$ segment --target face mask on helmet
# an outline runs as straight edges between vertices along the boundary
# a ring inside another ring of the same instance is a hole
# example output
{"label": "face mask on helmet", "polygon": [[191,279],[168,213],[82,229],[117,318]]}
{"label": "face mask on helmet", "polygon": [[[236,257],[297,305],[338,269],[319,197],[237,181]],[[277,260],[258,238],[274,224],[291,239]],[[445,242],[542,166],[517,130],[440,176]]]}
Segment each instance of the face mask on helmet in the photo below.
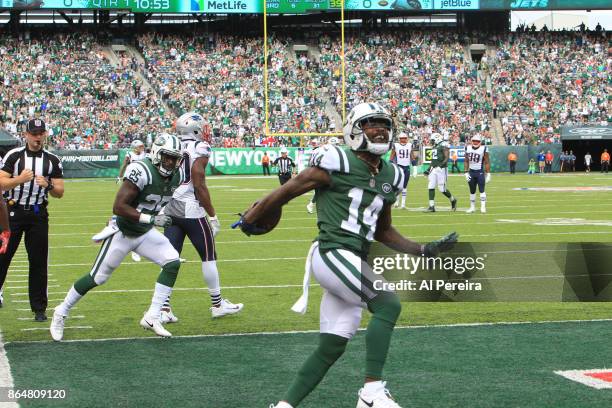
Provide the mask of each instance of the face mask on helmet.
{"label": "face mask on helmet", "polygon": [[481,139],[479,135],[476,135],[471,139],[471,143],[474,148],[478,148],[481,144]]}
{"label": "face mask on helmet", "polygon": [[383,155],[390,150],[393,140],[393,120],[387,111],[379,105],[375,103],[361,103],[352,109],[347,118],[347,122],[343,130],[345,142],[353,151],[366,151],[376,155]]}
{"label": "face mask on helmet", "polygon": [[183,140],[203,140],[209,142],[211,137],[205,131],[205,120],[201,115],[195,112],[188,112],[179,117],[176,122],[175,127],[177,133],[181,138]]}
{"label": "face mask on helmet", "polygon": [[162,134],[155,139],[151,153],[151,161],[158,169],[161,175],[165,177],[171,176],[177,169],[180,165],[182,154],[178,137],[168,134]]}

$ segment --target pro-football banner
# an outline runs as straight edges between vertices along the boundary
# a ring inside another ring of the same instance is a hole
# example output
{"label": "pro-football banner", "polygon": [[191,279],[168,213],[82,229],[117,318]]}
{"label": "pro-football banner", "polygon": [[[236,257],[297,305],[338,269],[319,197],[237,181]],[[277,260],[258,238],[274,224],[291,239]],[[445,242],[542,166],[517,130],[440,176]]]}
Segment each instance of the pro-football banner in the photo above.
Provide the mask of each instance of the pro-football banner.
{"label": "pro-football banner", "polygon": [[497,302],[526,301],[535,302],[612,301],[612,243],[542,243],[538,242],[506,243],[459,243],[451,250],[435,256],[411,256],[394,252],[382,244],[373,243],[369,256],[370,271],[363,271],[368,280],[361,283],[371,289],[393,291],[406,301],[493,301]]}
{"label": "pro-football banner", "polygon": [[121,162],[122,156],[125,154],[119,150],[60,150],[52,152],[59,156],[63,167],[64,177],[69,178],[117,177]]}

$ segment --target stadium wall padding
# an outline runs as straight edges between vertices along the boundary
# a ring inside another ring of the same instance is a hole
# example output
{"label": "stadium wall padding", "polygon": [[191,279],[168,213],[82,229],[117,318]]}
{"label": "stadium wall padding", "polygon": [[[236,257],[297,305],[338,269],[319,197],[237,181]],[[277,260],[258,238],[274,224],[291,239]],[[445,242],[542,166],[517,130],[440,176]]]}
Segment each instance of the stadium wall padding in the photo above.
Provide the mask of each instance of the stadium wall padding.
{"label": "stadium wall padding", "polygon": [[[62,161],[65,178],[72,178],[116,177],[128,150],[124,149],[116,150],[62,150],[54,151]],[[207,175],[259,175],[263,174],[261,162],[264,153],[268,154],[272,163],[280,154],[280,148],[215,148],[212,155],[207,168]],[[509,165],[507,159],[508,154],[512,151],[516,152],[518,159],[516,172],[527,172],[529,159],[536,158],[540,151],[546,152],[550,150],[554,155],[553,171],[559,171],[559,157],[561,150],[561,144],[548,144],[537,146],[489,146],[492,172],[509,172]],[[288,148],[288,156],[299,162],[299,168],[306,167],[309,154],[298,148]],[[422,164],[421,168],[428,167]],[[461,169],[464,164],[460,163]],[[275,169],[271,169],[273,174]]]}

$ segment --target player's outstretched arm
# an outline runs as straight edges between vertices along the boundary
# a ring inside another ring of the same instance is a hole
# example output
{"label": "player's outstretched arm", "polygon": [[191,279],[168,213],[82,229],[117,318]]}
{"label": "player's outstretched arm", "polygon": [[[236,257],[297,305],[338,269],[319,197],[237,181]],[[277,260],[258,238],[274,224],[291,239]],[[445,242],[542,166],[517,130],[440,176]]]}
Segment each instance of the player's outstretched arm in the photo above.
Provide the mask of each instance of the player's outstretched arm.
{"label": "player's outstretched arm", "polygon": [[292,199],[302,195],[305,193],[314,189],[331,183],[331,178],[328,172],[317,167],[309,167],[291,179],[286,183],[273,191],[261,200],[252,208],[248,211],[243,220],[249,224],[253,224],[264,218],[269,212],[273,212],[277,210]]}
{"label": "player's outstretched arm", "polygon": [[458,234],[453,232],[438,240],[425,244],[420,244],[405,237],[398,232],[391,224],[391,206],[386,204],[381,213],[378,220],[377,227],[375,235],[375,239],[390,248],[398,252],[410,254],[418,256],[436,256],[441,252],[451,249],[458,240]]}

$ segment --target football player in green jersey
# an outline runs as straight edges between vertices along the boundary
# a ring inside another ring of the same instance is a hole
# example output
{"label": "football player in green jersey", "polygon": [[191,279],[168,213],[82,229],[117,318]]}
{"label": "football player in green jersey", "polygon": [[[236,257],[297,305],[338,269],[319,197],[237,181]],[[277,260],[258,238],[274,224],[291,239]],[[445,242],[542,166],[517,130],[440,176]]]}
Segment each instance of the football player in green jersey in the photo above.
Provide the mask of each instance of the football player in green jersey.
{"label": "football player in green jersey", "polygon": [[456,211],[457,207],[457,201],[456,199],[447,188],[447,182],[448,172],[447,165],[449,157],[449,145],[440,134],[434,133],[431,138],[432,146],[432,156],[430,166],[428,170],[426,170],[424,174],[428,176],[429,207],[425,212],[435,212],[435,190],[436,185],[442,194],[449,198],[451,205],[451,211]]}
{"label": "football player in green jersey", "polygon": [[320,309],[320,334],[318,347],[307,359],[281,401],[271,408],[295,408],[320,382],[328,370],[343,353],[347,344],[359,327],[363,308],[367,308],[373,315],[366,332],[365,384],[359,392],[358,408],[399,408],[398,404],[391,398],[382,376],[393,330],[401,310],[401,304],[395,293],[375,289],[373,283],[376,278],[366,261],[371,242],[376,240],[397,251],[410,254],[432,256],[453,246],[458,236],[452,233],[438,241],[423,245],[403,237],[391,224],[391,209],[398,191],[402,190],[404,173],[398,166],[380,158],[390,150],[393,139],[393,121],[387,111],[376,103],[362,103],[352,108],[343,131],[348,150],[330,145],[321,146],[311,159],[309,168],[258,202],[236,224],[247,234],[261,234],[264,220],[293,198],[315,189],[319,234],[307,257],[304,281],[304,293],[292,309],[301,313],[306,312],[310,274],[314,274],[324,291]]}
{"label": "football player in green jersey", "polygon": [[181,157],[180,140],[174,135],[162,134],[155,139],[150,158],[130,163],[125,172],[124,180],[116,196],[112,211],[117,217],[116,228],[109,228],[103,240],[101,248],[90,272],[75,282],[60,305],[56,307],[50,329],[52,337],[56,342],[63,338],[65,320],[76,303],[90,290],[106,282],[128,253],[134,251],[162,267],[158,278],[151,306],[140,323],[142,327],[154,331],[157,335],[167,337],[172,336],[162,325],[159,319],[162,305],[171,292],[180,266],[179,255],[164,235],[153,227],[168,227],[171,223],[171,217],[157,214],[169,202],[175,189],[181,184],[183,177],[178,167]]}

